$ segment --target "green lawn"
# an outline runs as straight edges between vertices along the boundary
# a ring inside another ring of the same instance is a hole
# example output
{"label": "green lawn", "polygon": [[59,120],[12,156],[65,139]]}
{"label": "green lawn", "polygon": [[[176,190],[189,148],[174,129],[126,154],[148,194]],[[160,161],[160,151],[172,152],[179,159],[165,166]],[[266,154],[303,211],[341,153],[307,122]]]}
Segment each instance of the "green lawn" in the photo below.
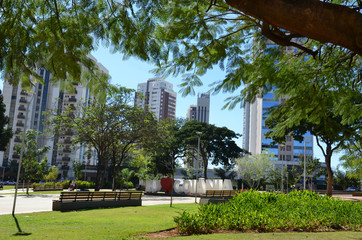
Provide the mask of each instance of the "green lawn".
{"label": "green lawn", "polygon": [[291,240],[298,240],[302,239],[315,240],[362,240],[362,232],[325,232],[315,233],[310,233],[236,233],[220,234],[200,235],[180,237],[168,238],[166,239],[188,240],[220,240],[224,239],[231,240]]}
{"label": "green lawn", "polygon": [[[16,215],[23,231],[31,234],[27,236],[13,236],[17,231],[14,221],[11,215],[0,215],[0,239],[35,239],[39,240],[44,239],[114,239],[142,239],[133,236],[145,233],[158,231],[168,229],[175,227],[173,217],[183,210],[187,209],[193,212],[197,209],[197,204],[176,204],[171,209],[168,205],[164,205],[141,207],[133,207],[67,212],[47,212]],[[168,239],[185,239],[190,240],[195,239],[226,239],[230,240],[237,239],[335,239],[341,240],[346,239],[361,239],[362,233],[358,232],[333,232],[329,233],[238,233],[186,236]]]}

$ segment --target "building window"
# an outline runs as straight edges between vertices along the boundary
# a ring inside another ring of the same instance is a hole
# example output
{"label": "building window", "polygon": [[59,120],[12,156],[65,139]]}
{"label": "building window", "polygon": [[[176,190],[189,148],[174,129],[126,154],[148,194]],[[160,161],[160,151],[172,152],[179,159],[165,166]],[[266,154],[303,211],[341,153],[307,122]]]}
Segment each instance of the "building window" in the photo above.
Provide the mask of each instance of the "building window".
{"label": "building window", "polygon": [[286,155],[286,159],[287,161],[291,161],[291,155]]}
{"label": "building window", "polygon": [[291,146],[289,145],[286,146],[287,151],[291,151]]}
{"label": "building window", "polygon": [[286,136],[286,141],[291,141],[292,139],[292,137],[290,136]]}

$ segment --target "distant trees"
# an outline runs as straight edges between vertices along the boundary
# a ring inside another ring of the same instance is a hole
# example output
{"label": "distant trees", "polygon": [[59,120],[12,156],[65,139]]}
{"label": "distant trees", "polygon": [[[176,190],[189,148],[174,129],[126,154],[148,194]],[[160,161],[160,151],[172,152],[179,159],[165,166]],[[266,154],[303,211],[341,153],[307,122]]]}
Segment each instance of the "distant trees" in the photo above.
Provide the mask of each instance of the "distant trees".
{"label": "distant trees", "polygon": [[360,184],[362,185],[362,150],[361,141],[357,141],[357,142],[352,140],[352,141],[347,142],[347,144],[341,148],[342,153],[344,154],[340,157],[341,165],[346,171],[348,176],[360,180]]}
{"label": "distant trees", "polygon": [[[307,158],[306,156],[306,182],[309,183],[309,189],[312,190],[312,188],[313,180],[314,180],[318,177],[325,174],[325,169],[323,169],[321,164],[319,161],[319,159],[308,156]],[[304,168],[304,158],[300,157],[301,161],[300,162],[300,166],[303,170]]]}
{"label": "distant trees", "polygon": [[203,169],[204,177],[207,178],[207,170],[209,161],[216,166],[220,164],[226,167],[234,164],[233,159],[240,157],[241,154],[247,152],[238,146],[233,139],[237,139],[240,135],[225,127],[217,127],[214,125],[192,120],[193,121],[188,121],[182,126],[177,134],[177,138],[181,140],[186,149],[190,150],[192,154],[188,154],[189,159],[196,160],[198,145],[198,133],[200,133],[200,155]]}
{"label": "distant trees", "polygon": [[261,180],[263,179],[267,179],[273,167],[272,161],[275,160],[274,154],[264,150],[261,154],[247,155],[241,158],[236,159],[237,170],[240,175],[245,182],[252,188],[258,188]]}

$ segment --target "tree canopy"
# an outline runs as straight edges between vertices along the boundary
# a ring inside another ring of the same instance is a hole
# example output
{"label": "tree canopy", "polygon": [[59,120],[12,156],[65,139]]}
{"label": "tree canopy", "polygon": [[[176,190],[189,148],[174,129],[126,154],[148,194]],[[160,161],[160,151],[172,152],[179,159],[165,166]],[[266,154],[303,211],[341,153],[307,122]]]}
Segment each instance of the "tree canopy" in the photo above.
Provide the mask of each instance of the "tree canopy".
{"label": "tree canopy", "polygon": [[1,90],[0,93],[0,150],[4,152],[10,140],[13,135],[12,129],[8,127],[6,127],[9,123],[9,117],[5,115],[6,108],[4,103],[3,102],[3,96]]}
{"label": "tree canopy", "polygon": [[187,73],[184,77],[185,93],[192,91],[192,87],[199,84],[198,77],[216,65],[225,68],[241,67],[247,60],[240,61],[250,47],[250,38],[258,33],[283,46],[295,46],[308,53],[314,55],[319,50],[312,45],[305,46],[292,40],[297,37],[313,39],[320,43],[329,43],[343,47],[356,54],[361,55],[362,43],[362,25],[361,2],[352,0],[347,1],[333,0],[324,1],[314,0],[301,1],[279,0],[266,1],[258,0],[223,0],[173,1],[159,0],[147,1],[137,0],[127,1],[105,0],[69,0],[39,1],[35,0],[21,1],[4,0],[0,2],[0,34],[2,40],[0,44],[0,71],[6,74],[10,82],[14,84],[21,80],[28,87],[32,81],[41,81],[34,69],[42,67],[52,72],[52,81],[67,80],[74,82],[79,82],[85,69],[95,71],[97,65],[87,56],[100,44],[105,44],[115,51],[121,52],[127,56],[135,56],[163,67],[167,73]]}
{"label": "tree canopy", "polygon": [[225,127],[217,127],[214,125],[202,122],[192,120],[186,122],[177,133],[176,137],[180,139],[185,147],[186,151],[189,151],[188,158],[193,161],[197,160],[198,138],[198,132],[200,135],[200,158],[202,162],[201,166],[202,166],[204,173],[204,177],[207,178],[207,169],[209,161],[215,165],[222,165],[227,167],[234,164],[233,159],[238,157],[246,151],[242,149],[235,143],[234,139],[238,138],[240,135]]}

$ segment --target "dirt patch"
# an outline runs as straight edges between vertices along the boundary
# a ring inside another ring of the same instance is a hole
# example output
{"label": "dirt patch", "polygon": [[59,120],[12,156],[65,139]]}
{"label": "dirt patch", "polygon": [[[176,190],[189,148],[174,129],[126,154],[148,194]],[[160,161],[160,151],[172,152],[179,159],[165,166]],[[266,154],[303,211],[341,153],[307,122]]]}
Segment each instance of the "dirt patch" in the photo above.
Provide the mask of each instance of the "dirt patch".
{"label": "dirt patch", "polygon": [[163,238],[174,237],[179,236],[178,232],[176,228],[172,229],[170,229],[158,232],[151,233],[140,235],[138,236],[141,237],[145,237],[151,239],[159,238]]}

